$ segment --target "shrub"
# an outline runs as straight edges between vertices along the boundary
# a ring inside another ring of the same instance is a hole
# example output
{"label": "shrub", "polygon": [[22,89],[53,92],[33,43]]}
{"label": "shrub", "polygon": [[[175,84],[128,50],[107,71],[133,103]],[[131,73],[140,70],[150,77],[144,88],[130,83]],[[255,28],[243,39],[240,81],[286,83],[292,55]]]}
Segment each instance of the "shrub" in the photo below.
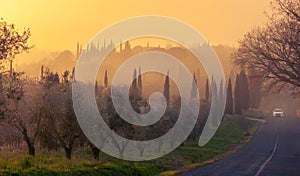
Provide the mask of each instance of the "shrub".
{"label": "shrub", "polygon": [[34,158],[31,156],[27,156],[21,161],[20,165],[22,169],[27,169],[34,166]]}

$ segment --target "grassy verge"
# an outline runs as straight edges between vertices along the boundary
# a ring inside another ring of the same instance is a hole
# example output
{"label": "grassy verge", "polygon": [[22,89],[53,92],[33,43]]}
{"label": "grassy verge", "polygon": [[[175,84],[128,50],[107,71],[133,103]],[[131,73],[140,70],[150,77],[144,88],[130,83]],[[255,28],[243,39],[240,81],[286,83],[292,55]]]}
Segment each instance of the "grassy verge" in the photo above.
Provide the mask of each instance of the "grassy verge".
{"label": "grassy verge", "polygon": [[[260,122],[248,120],[244,117],[248,117],[245,115],[234,115],[232,116],[227,116],[221,124],[218,130],[213,138],[209,142],[209,143],[202,147],[197,146],[197,144],[192,144],[190,149],[193,153],[189,158],[187,163],[183,167],[173,170],[171,170],[160,173],[160,175],[174,175],[190,171],[194,169],[217,161],[236,152],[246,145],[250,141],[252,137],[255,133],[259,126]],[[187,150],[188,145],[184,146],[186,147],[181,147],[177,150],[174,151],[176,152],[179,150],[184,150],[183,155],[187,156],[188,151]],[[248,132],[247,136],[244,132]]]}
{"label": "grassy verge", "polygon": [[244,112],[243,115],[251,118],[261,119],[265,118],[260,114],[263,114],[259,111],[257,110],[248,110]]}
{"label": "grassy verge", "polygon": [[[155,160],[142,162],[132,162],[122,161],[101,153],[100,157],[100,161],[93,160],[91,154],[75,154],[72,160],[66,160],[61,152],[37,154],[37,157],[32,157],[18,153],[0,152],[0,175],[159,175],[172,175],[188,171],[197,167],[216,161],[237,151],[249,141],[257,129],[259,122],[248,120],[244,116],[238,115],[234,115],[232,116],[228,116],[224,119],[214,137],[205,146],[201,147],[198,146],[198,141],[185,142],[183,146],[178,147],[177,149],[165,156]],[[250,136],[245,136],[244,133],[246,131],[250,132]]]}

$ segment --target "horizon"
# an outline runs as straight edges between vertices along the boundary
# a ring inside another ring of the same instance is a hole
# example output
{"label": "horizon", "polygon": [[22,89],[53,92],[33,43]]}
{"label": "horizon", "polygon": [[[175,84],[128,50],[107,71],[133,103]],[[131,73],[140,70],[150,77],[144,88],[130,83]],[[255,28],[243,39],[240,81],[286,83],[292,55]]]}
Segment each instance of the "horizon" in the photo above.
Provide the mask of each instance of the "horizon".
{"label": "horizon", "polygon": [[168,1],[159,2],[160,6],[155,2],[142,2],[135,0],[128,2],[118,2],[114,1],[104,2],[95,1],[89,2],[56,1],[38,2],[30,0],[25,2],[21,1],[3,1],[0,10],[2,13],[2,18],[10,23],[14,23],[19,30],[26,28],[30,28],[32,35],[29,43],[35,46],[39,50],[51,51],[72,50],[76,47],[77,41],[85,45],[94,36],[100,31],[113,24],[121,20],[136,16],[150,15],[152,14],[172,17],[180,20],[190,25],[202,33],[213,46],[219,44],[237,47],[238,40],[242,39],[243,35],[254,27],[259,26],[265,23],[267,19],[264,13],[270,11],[268,0],[254,0],[256,1],[246,0],[242,1],[234,0],[223,2],[205,0],[200,2],[194,1],[187,4],[181,1]]}

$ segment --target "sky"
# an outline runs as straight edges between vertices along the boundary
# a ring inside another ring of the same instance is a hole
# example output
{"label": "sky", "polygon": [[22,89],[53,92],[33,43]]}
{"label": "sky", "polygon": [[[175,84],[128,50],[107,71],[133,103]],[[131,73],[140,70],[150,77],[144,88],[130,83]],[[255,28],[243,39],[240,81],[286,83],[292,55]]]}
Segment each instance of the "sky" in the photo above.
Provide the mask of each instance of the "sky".
{"label": "sky", "polygon": [[178,0],[87,0],[83,1],[65,0],[42,0],[38,1],[34,0],[0,0],[0,17],[7,21],[16,25],[21,30],[25,27],[31,29],[32,35],[30,41],[36,48],[49,51],[59,51],[67,49],[71,50],[75,50],[77,41],[84,45],[89,41],[101,30],[117,22],[127,18],[144,15],[161,15],[176,18],[194,27],[210,41],[214,45],[221,44],[233,46],[237,46],[237,41],[241,39],[245,33],[255,26],[263,25],[266,21],[265,11],[270,12],[269,8],[270,0]]}

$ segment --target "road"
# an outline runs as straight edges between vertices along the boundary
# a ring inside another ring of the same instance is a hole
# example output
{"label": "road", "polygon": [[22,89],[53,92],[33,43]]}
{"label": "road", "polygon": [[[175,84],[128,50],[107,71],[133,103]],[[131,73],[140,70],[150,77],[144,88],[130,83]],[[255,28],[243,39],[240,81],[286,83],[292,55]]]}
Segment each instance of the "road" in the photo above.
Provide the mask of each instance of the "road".
{"label": "road", "polygon": [[287,117],[285,118],[268,118],[266,123],[260,127],[250,143],[238,152],[224,159],[206,166],[202,167],[184,175],[193,176],[244,176],[300,176],[300,119],[293,117]]}

